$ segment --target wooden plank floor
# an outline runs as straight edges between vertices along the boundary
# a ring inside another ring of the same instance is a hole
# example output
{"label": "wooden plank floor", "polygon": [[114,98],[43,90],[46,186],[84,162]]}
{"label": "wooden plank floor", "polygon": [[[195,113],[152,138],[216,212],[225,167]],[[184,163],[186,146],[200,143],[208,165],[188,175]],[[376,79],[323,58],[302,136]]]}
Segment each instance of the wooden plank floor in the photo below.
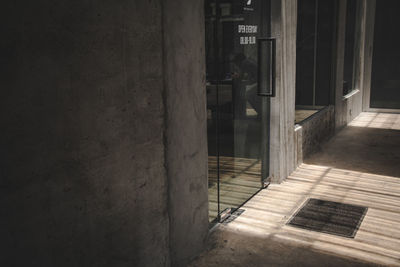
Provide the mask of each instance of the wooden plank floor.
{"label": "wooden plank floor", "polygon": [[[226,208],[234,208],[239,206],[243,203],[255,193],[258,191],[261,185],[260,175],[261,171],[261,164],[259,160],[255,159],[240,158],[224,157],[220,157],[220,210],[222,211]],[[209,160],[209,221],[214,220],[217,216],[218,212],[217,199],[217,158],[210,155]]]}
{"label": "wooden plank floor", "polygon": [[[340,164],[340,157],[336,157],[332,162],[332,166],[318,164],[318,156],[311,161],[301,165],[281,184],[271,184],[268,189],[263,190],[244,205],[245,212],[231,223],[220,226],[221,231],[232,232],[236,234],[251,235],[270,240],[277,240],[303,246],[307,249],[316,250],[325,253],[382,265],[400,266],[400,177],[387,175],[383,175],[385,171],[376,165],[374,173],[356,170],[339,168],[334,166],[352,166]],[[297,228],[286,224],[291,217],[302,205],[309,198],[316,198],[344,203],[366,206],[368,211],[354,239]],[[378,128],[394,130],[400,130],[400,114],[384,114],[362,113],[357,119],[352,122],[350,127],[364,127],[369,134],[368,128]],[[327,150],[320,152],[322,158],[324,153],[335,153],[334,146],[339,147],[339,143],[346,139],[343,135],[352,133],[343,131],[327,145]],[[400,152],[395,142],[388,154],[377,154],[376,157],[393,157],[397,160],[397,168],[400,168]],[[376,140],[376,132],[373,136],[375,146],[379,146],[379,140],[386,142],[395,135],[400,135],[400,132],[389,135],[382,130],[382,139]],[[371,143],[365,141],[369,138],[364,135],[359,144],[352,144],[368,152],[367,146]],[[377,158],[375,165],[383,161]],[[334,155],[328,155],[332,159]]]}
{"label": "wooden plank floor", "polygon": [[[400,267],[400,179],[396,177],[373,175],[328,167],[306,164],[302,164],[296,171],[281,184],[274,184],[259,193],[244,206],[245,212],[233,222],[225,226],[234,230],[254,233],[264,236],[273,236],[278,239],[282,239],[300,243],[314,249],[322,250],[326,252],[373,262],[380,264],[387,264]],[[333,201],[364,206],[368,207],[368,211],[354,239],[337,236],[301,229],[286,225],[287,222],[306,200],[310,197]]]}

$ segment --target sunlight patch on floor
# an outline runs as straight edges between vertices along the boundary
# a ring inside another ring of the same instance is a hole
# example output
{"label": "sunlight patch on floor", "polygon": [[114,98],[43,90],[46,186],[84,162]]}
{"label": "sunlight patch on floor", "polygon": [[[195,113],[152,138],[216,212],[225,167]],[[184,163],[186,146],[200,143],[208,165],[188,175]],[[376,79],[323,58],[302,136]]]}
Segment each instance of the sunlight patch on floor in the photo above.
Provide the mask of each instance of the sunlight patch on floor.
{"label": "sunlight patch on floor", "polygon": [[[263,190],[243,206],[245,212],[234,221],[224,227],[231,231],[238,231],[242,234],[258,235],[261,237],[282,239],[293,242],[326,252],[342,256],[356,258],[380,264],[388,264],[400,267],[400,178],[339,169],[323,166],[307,164],[303,164],[281,184],[271,184],[267,190]],[[303,204],[309,198],[314,198],[350,204],[365,206],[369,208],[367,213],[355,237],[349,238],[302,229],[296,228],[286,224],[291,217]]]}
{"label": "sunlight patch on floor", "polygon": [[348,125],[350,126],[357,127],[378,128],[383,129],[387,129],[400,130],[400,114],[381,113],[363,112]]}

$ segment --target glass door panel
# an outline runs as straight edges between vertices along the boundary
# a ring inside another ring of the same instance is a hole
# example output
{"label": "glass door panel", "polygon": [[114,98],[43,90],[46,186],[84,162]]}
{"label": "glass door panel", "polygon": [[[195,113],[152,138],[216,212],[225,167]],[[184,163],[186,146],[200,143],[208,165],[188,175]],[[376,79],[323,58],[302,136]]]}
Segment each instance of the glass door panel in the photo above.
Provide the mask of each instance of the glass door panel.
{"label": "glass door panel", "polygon": [[206,39],[207,69],[207,90],[209,161],[209,182],[210,220],[216,217],[216,214],[224,215],[238,208],[261,188],[262,181],[268,174],[268,148],[269,99],[259,94],[258,82],[259,64],[265,58],[259,58],[259,50],[264,48],[258,44],[260,39],[269,36],[269,1],[261,0],[231,0],[229,1],[206,1]]}
{"label": "glass door panel", "polygon": [[217,72],[218,62],[216,56],[217,56],[216,35],[217,26],[216,11],[216,1],[209,1],[205,0],[205,36],[206,44],[205,42],[206,58],[206,81],[207,103],[207,124],[208,146],[208,184],[209,206],[209,222],[214,221],[218,219],[219,209],[219,196],[218,192],[219,188],[218,170],[219,168],[218,145],[218,96],[217,92],[218,86],[217,79]]}

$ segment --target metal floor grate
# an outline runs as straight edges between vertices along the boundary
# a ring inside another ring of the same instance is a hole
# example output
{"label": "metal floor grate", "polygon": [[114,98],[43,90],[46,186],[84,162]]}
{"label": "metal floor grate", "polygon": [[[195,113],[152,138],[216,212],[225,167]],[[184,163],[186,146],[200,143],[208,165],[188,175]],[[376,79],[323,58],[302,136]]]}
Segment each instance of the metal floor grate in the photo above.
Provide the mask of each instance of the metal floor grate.
{"label": "metal floor grate", "polygon": [[367,207],[353,205],[311,198],[306,201],[306,203],[294,214],[287,224],[293,226],[314,231],[347,237],[354,238],[359,227],[368,209]]}
{"label": "metal floor grate", "polygon": [[223,224],[227,224],[233,221],[241,215],[245,210],[243,209],[238,209],[235,211],[228,217],[222,222]]}

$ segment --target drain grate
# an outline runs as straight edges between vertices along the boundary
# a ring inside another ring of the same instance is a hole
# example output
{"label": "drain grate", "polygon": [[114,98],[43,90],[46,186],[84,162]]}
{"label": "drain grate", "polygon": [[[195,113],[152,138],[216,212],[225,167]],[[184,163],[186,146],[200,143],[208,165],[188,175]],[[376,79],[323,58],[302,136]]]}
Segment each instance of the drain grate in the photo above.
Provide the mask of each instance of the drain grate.
{"label": "drain grate", "polygon": [[241,215],[245,210],[243,209],[237,209],[237,210],[230,214],[231,215],[221,222],[224,224],[227,224],[233,221]]}
{"label": "drain grate", "polygon": [[359,227],[366,213],[368,208],[365,207],[347,204],[310,198],[296,214],[289,220],[288,224],[294,226],[314,231],[347,237],[354,238]]}

